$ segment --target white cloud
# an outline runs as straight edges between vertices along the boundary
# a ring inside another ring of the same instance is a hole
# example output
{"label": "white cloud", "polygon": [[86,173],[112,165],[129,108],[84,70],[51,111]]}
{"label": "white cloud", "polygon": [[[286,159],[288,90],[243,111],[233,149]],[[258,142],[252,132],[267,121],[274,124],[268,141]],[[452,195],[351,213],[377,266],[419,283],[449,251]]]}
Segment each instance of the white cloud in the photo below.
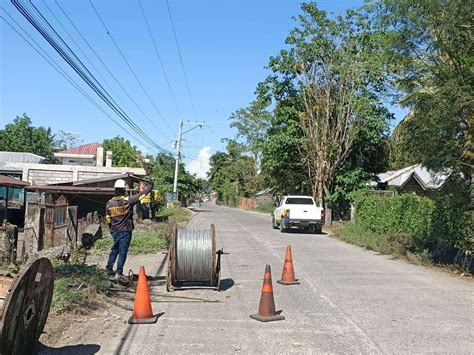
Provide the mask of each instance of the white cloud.
{"label": "white cloud", "polygon": [[211,156],[211,147],[207,146],[202,148],[199,152],[198,157],[190,161],[187,165],[187,169],[191,174],[195,174],[201,178],[207,178],[207,173],[210,169],[209,161]]}

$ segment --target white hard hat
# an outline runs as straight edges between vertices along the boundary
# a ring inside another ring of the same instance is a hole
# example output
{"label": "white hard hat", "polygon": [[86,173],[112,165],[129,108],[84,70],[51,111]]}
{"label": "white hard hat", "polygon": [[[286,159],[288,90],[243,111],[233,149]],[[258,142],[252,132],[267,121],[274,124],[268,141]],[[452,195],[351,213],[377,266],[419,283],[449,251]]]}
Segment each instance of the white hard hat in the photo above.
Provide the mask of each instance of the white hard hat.
{"label": "white hard hat", "polygon": [[121,179],[120,179],[116,180],[116,181],[114,185],[114,188],[123,189],[127,188],[126,187],[126,183],[125,180]]}

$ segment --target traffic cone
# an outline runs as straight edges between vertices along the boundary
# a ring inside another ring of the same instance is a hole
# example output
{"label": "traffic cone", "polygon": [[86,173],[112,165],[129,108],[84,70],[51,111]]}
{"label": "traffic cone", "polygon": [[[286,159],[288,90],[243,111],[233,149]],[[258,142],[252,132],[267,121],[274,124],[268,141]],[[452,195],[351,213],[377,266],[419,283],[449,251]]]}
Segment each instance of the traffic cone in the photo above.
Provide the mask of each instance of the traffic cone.
{"label": "traffic cone", "polygon": [[300,284],[300,282],[296,279],[294,273],[292,257],[291,246],[287,246],[283,270],[281,280],[277,280],[277,283],[285,285],[291,285]]}
{"label": "traffic cone", "polygon": [[129,324],[151,324],[156,323],[158,319],[163,313],[155,315],[153,315],[150,298],[146,275],[145,271],[144,266],[140,267],[136,294],[132,317],[128,321]]}
{"label": "traffic cone", "polygon": [[286,318],[284,316],[280,315],[281,311],[275,311],[275,306],[273,294],[272,282],[271,273],[271,269],[270,265],[266,265],[265,273],[262,288],[258,314],[254,314],[250,315],[250,318],[263,322],[275,321],[279,320],[283,320]]}

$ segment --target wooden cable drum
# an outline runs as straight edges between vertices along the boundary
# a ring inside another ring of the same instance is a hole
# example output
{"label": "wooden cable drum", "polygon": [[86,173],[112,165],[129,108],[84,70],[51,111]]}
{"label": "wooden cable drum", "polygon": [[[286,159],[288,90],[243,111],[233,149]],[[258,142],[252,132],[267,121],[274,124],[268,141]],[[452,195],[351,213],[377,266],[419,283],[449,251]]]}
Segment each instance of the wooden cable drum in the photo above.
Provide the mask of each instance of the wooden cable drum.
{"label": "wooden cable drum", "polygon": [[215,227],[212,223],[209,230],[199,230],[183,229],[179,228],[175,225],[173,228],[171,242],[171,248],[169,253],[167,289],[190,288],[194,287],[203,288],[209,287],[219,289],[220,263],[220,259],[221,251],[216,252],[216,240]]}
{"label": "wooden cable drum", "polygon": [[5,294],[3,306],[0,312],[0,355],[21,354],[31,354],[35,345],[41,334],[47,319],[53,295],[54,277],[54,272],[51,262],[46,258],[40,258],[25,266],[11,283]]}

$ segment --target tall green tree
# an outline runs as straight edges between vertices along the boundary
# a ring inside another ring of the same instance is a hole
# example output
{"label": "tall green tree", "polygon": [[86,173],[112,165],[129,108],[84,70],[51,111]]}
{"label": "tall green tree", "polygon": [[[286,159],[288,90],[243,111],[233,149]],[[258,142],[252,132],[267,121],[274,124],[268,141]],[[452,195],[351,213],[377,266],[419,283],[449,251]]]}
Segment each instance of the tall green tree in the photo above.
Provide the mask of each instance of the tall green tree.
{"label": "tall green tree", "polygon": [[120,136],[118,136],[110,139],[105,139],[102,144],[105,152],[109,150],[113,152],[113,158],[112,162],[113,166],[120,167],[144,167],[142,153],[133,145],[127,140]]}
{"label": "tall green tree", "polygon": [[394,81],[400,95],[399,102],[411,111],[397,128],[394,135],[395,144],[402,158],[420,162],[434,170],[452,169],[459,170],[472,169],[474,154],[473,148],[474,118],[474,7],[472,1],[458,0],[384,0],[371,2],[368,7],[373,13],[386,37],[387,59],[394,73]]}
{"label": "tall green tree", "polygon": [[[384,60],[383,39],[366,13],[348,10],[344,16],[330,17],[313,3],[305,3],[301,5],[303,12],[298,17],[298,26],[292,30],[286,40],[288,48],[280,51],[279,55],[271,58],[268,66],[272,73],[257,89],[259,102],[273,108],[263,136],[262,149],[262,169],[268,181],[280,191],[297,190],[310,192],[322,202],[334,193],[337,184],[342,189],[355,188],[368,178],[371,173],[379,172],[383,165],[363,158],[372,156],[363,153],[386,151],[377,148],[384,142],[388,133],[388,122],[392,117],[381,103],[386,91],[386,66]],[[247,124],[249,115],[240,114],[231,117],[240,121],[239,134],[245,134],[252,142],[259,131],[258,124]],[[249,108],[237,112],[251,113],[254,103]],[[269,109],[258,107],[260,113]]]}
{"label": "tall green tree", "polygon": [[52,133],[50,128],[40,127],[34,127],[30,118],[25,113],[21,116],[17,116],[12,123],[6,125],[3,130],[0,130],[0,150],[16,152],[30,152],[47,158],[52,162],[56,161],[53,154],[54,149],[53,146],[54,136]]}
{"label": "tall green tree", "polygon": [[383,128],[390,116],[380,103],[379,93],[384,89],[385,70],[380,60],[381,44],[377,33],[373,27],[369,17],[363,13],[348,10],[344,17],[329,18],[325,12],[318,9],[315,4],[302,4],[303,14],[299,16],[299,26],[290,32],[286,42],[291,46],[289,50],[282,50],[279,56],[271,59],[270,67],[287,81],[291,81],[300,93],[304,108],[300,114],[300,120],[307,143],[306,148],[309,174],[313,189],[313,195],[321,200],[330,196],[333,188],[338,171],[348,158],[358,137],[362,135],[372,138],[367,131],[377,124]]}
{"label": "tall green tree", "polygon": [[[150,162],[150,167],[151,165],[150,174],[155,183],[155,188],[164,194],[172,192],[173,188],[175,165],[175,160],[172,156],[165,154],[160,154]],[[178,197],[183,201],[194,197],[205,192],[207,186],[207,182],[200,179],[186,171],[184,164],[180,162],[178,173]]]}
{"label": "tall green tree", "polygon": [[226,205],[234,206],[238,204],[241,197],[251,197],[255,195],[257,186],[256,181],[256,164],[255,159],[250,156],[246,155],[246,149],[243,145],[238,143],[234,140],[227,140],[226,152],[217,152],[211,156],[210,161],[209,181],[213,190],[217,192],[219,197]]}

